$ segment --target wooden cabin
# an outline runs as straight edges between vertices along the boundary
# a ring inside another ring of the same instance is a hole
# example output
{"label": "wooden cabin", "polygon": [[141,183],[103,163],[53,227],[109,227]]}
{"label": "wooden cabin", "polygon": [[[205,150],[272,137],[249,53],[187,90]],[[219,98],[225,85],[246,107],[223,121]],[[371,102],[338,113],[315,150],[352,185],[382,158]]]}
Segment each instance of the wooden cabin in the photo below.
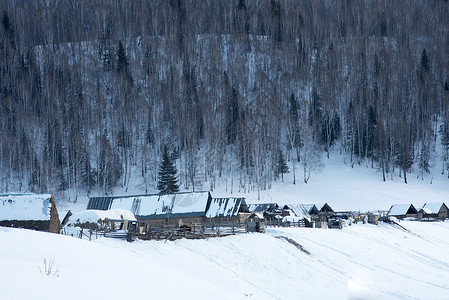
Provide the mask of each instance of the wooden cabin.
{"label": "wooden cabin", "polygon": [[397,219],[412,218],[417,218],[417,211],[413,204],[394,204],[396,205],[392,205],[388,213],[388,217],[396,217]]}
{"label": "wooden cabin", "polygon": [[127,209],[134,213],[139,223],[139,226],[144,228],[148,226],[161,226],[182,227],[202,223],[205,218],[207,209],[211,202],[212,198],[209,192],[190,192],[186,193],[166,194],[140,195],[123,196],[105,197],[94,197],[90,198],[87,208],[88,210],[93,209],[103,210],[116,209]]}
{"label": "wooden cabin", "polygon": [[289,214],[287,215],[283,218],[283,222],[299,222],[304,224],[304,227],[312,227],[312,218],[309,212],[310,211],[316,212],[317,213],[318,211],[315,205],[307,205],[307,206],[303,204],[287,204],[289,205],[284,205],[284,211]]}
{"label": "wooden cabin", "polygon": [[0,197],[0,226],[7,227],[23,228],[54,233],[60,233],[60,222],[57,209],[53,195],[49,194],[2,194]]}
{"label": "wooden cabin", "polygon": [[443,220],[449,217],[449,213],[448,212],[449,210],[446,204],[442,202],[439,202],[435,203],[425,203],[422,208],[419,209],[418,214],[418,219],[422,220],[423,219],[438,219]]}
{"label": "wooden cabin", "polygon": [[247,218],[246,223],[247,221],[247,228],[248,232],[253,232],[264,233],[265,231],[265,225],[264,220],[265,222],[263,215],[260,213],[253,213]]}

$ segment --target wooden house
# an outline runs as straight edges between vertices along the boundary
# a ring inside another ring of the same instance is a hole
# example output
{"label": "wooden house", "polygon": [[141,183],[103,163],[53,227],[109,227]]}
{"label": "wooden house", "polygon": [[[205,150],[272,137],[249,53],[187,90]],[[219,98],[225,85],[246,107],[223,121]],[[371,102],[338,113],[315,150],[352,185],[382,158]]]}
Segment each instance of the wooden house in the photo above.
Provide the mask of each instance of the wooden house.
{"label": "wooden house", "polygon": [[176,227],[187,226],[194,224],[202,223],[206,216],[206,212],[211,202],[212,198],[209,192],[190,192],[186,193],[166,194],[141,195],[106,197],[93,197],[89,199],[87,209],[109,210],[110,209],[127,209],[134,213],[141,227],[167,225]]}
{"label": "wooden house", "polygon": [[425,203],[422,208],[421,207],[418,211],[418,219],[445,219],[449,217],[448,212],[448,208],[446,204],[442,202],[438,202],[436,203]]}
{"label": "wooden house", "polygon": [[60,221],[54,198],[51,194],[2,194],[0,197],[0,226],[22,228],[55,233],[60,233]]}
{"label": "wooden house", "polygon": [[397,219],[412,218],[416,218],[417,216],[417,211],[413,204],[394,204],[396,205],[392,205],[388,213],[388,217],[396,217]]}
{"label": "wooden house", "polygon": [[261,213],[253,213],[247,218],[246,223],[247,221],[247,228],[248,232],[256,232],[263,233],[265,232],[265,228],[264,217]]}
{"label": "wooden house", "polygon": [[297,223],[301,222],[306,227],[312,227],[312,218],[309,212],[313,210],[314,213],[318,211],[315,205],[307,205],[307,206],[303,204],[289,204],[284,206],[284,211],[286,211],[289,213],[283,218],[283,222],[297,222]]}

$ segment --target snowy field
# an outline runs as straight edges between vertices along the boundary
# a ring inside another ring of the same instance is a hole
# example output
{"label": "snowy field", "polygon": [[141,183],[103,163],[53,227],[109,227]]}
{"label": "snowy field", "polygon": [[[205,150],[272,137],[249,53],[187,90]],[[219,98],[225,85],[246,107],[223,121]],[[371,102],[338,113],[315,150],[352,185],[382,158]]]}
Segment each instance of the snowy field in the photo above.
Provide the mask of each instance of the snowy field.
{"label": "snowy field", "polygon": [[119,240],[103,238],[91,242],[70,237],[18,229],[0,228],[0,281],[1,299],[220,299],[313,299],[417,299],[449,299],[449,221],[429,223],[405,221],[400,224],[410,231],[382,223],[378,226],[370,225],[355,225],[339,230],[296,228],[278,228],[268,229],[266,234],[247,234],[203,240],[153,241],[138,241],[131,243]]}
{"label": "snowy field", "polygon": [[[293,185],[292,172],[284,175],[284,184],[279,180],[273,184],[272,189],[266,191],[237,194],[247,199],[247,203],[275,202],[280,204],[299,203],[328,203],[336,211],[351,211],[388,210],[393,204],[408,203],[414,204],[417,209],[427,202],[449,202],[449,180],[446,173],[442,175],[441,170],[435,162],[431,174],[425,174],[423,179],[414,170],[407,178],[409,184],[405,184],[403,178],[398,177],[398,170],[393,174],[388,174],[386,182],[382,181],[382,174],[380,170],[372,169],[369,162],[364,162],[360,165],[356,164],[352,167],[349,163],[344,163],[345,158],[335,152],[330,159],[323,158],[324,168],[320,173],[313,174],[308,184],[304,183],[298,169],[296,175],[296,185]],[[228,195],[227,191],[220,187],[212,194],[215,196]]]}

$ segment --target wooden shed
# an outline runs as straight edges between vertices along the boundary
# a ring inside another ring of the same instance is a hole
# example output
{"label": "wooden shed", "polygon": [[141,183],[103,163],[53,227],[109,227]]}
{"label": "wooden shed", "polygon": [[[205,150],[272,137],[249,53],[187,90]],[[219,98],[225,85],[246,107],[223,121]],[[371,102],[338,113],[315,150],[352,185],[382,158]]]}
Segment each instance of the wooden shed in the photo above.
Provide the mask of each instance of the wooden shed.
{"label": "wooden shed", "polygon": [[255,232],[264,233],[265,231],[265,225],[264,220],[265,222],[263,215],[260,213],[252,213],[247,219],[247,228],[248,232]]}
{"label": "wooden shed", "polygon": [[441,219],[441,220],[445,219],[449,217],[448,212],[449,210],[447,206],[444,202],[438,202],[436,203],[425,203],[422,208],[421,207],[418,211],[418,219]]}
{"label": "wooden shed", "polygon": [[53,195],[49,194],[2,194],[0,197],[0,226],[22,228],[55,233],[60,233],[60,222],[58,213]]}
{"label": "wooden shed", "polygon": [[141,227],[152,226],[168,225],[176,227],[187,226],[193,224],[202,223],[205,218],[206,211],[211,202],[212,198],[209,192],[185,192],[187,193],[163,194],[141,195],[118,196],[110,197],[93,197],[89,199],[87,209],[107,210],[114,209],[125,209],[131,211],[136,217]]}
{"label": "wooden shed", "polygon": [[388,213],[388,217],[395,217],[399,219],[410,218],[417,218],[417,211],[413,204],[394,204],[396,205],[392,205]]}
{"label": "wooden shed", "polygon": [[[300,222],[305,225],[303,226],[306,227],[312,227],[312,218],[309,212],[310,211],[315,212],[313,213],[318,212],[318,211],[315,205],[293,204],[289,204],[284,206],[284,210],[288,211],[288,216],[283,217],[283,222]],[[294,218],[291,217],[296,217]]]}

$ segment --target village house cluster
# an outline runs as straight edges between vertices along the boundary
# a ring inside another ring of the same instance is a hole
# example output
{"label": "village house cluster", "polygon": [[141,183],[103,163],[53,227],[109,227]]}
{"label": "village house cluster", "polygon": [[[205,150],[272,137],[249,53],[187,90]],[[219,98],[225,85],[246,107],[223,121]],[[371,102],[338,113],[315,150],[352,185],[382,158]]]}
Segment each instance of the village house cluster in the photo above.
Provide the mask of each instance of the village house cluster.
{"label": "village house cluster", "polygon": [[448,218],[448,206],[444,203],[426,203],[417,210],[413,204],[394,204],[389,210],[363,213],[348,211],[344,212],[334,211],[328,203],[318,204],[292,204],[280,205],[276,203],[267,203],[247,204],[246,199],[241,197],[213,198],[209,191],[168,194],[135,195],[119,196],[91,197],[85,211],[73,214],[69,211],[62,215],[58,214],[54,198],[51,194],[0,194],[0,226],[23,228],[58,233],[73,234],[73,228],[81,229],[81,236],[87,232],[91,235],[94,231],[110,237],[153,239],[200,238],[250,232],[264,232],[268,226],[323,228],[341,228],[346,225],[359,222],[376,224],[380,221],[393,221],[405,219],[424,221],[444,220]]}

